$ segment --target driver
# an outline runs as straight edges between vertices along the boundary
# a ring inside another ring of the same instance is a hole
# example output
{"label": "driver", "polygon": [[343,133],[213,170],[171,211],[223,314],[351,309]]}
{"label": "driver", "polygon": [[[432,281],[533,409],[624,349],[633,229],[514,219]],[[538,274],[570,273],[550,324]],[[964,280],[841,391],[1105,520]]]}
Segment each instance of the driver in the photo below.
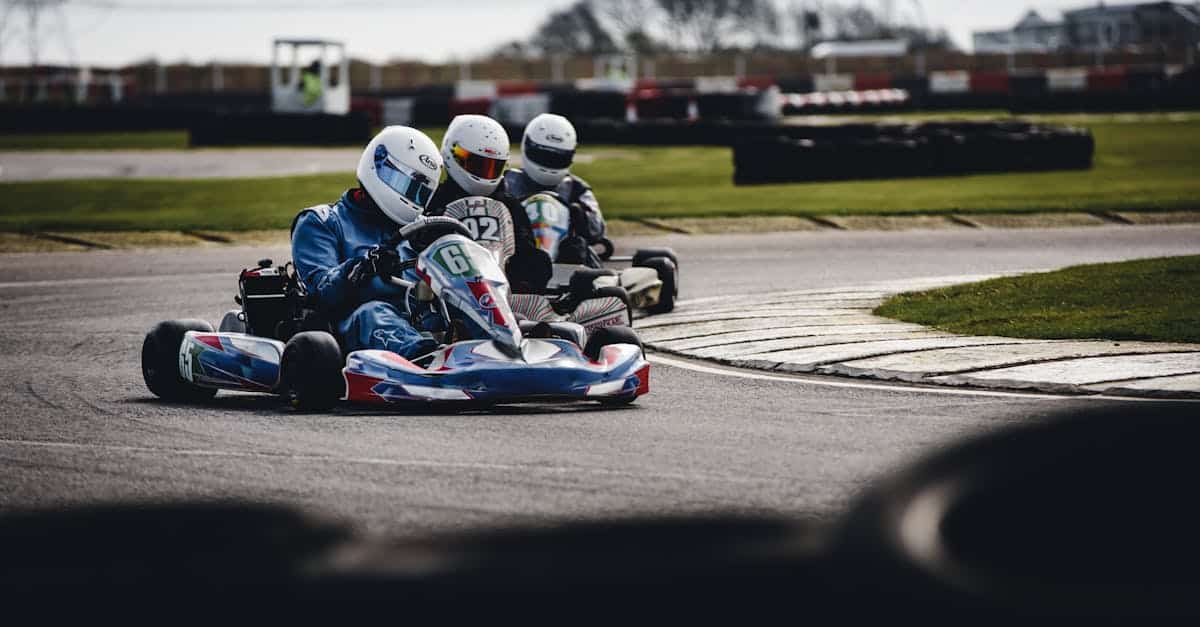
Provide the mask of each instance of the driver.
{"label": "driver", "polygon": [[536,247],[528,217],[523,207],[504,187],[504,170],[510,154],[509,136],[503,126],[492,118],[481,115],[459,115],[452,120],[444,136],[441,150],[447,176],[430,203],[429,215],[442,215],[447,205],[463,198],[477,196],[493,198],[505,204],[512,216],[515,236],[515,251],[505,270],[516,292],[538,291],[545,286],[551,275],[550,259]]}
{"label": "driver", "polygon": [[511,169],[505,175],[505,187],[512,196],[522,202],[535,194],[543,192],[555,192],[571,212],[571,233],[560,245],[557,261],[600,267],[600,260],[589,247],[604,241],[606,228],[600,207],[590,185],[569,172],[577,146],[577,135],[574,127],[568,119],[560,115],[546,113],[539,115],[529,122],[524,131],[522,141],[523,169]]}
{"label": "driver", "polygon": [[[434,142],[423,133],[410,127],[390,126],[381,131],[364,149],[356,169],[359,186],[344,193],[338,203],[307,208],[296,217],[292,231],[292,250],[295,267],[309,294],[315,295],[318,310],[333,322],[344,350],[385,349],[409,359],[436,349],[437,342],[415,329],[395,303],[404,298],[404,292],[380,280],[400,270],[402,262],[416,257],[408,243],[390,247],[383,244],[403,226],[415,221],[425,210],[438,187],[442,164]],[[416,281],[413,269],[403,270],[402,277]]]}

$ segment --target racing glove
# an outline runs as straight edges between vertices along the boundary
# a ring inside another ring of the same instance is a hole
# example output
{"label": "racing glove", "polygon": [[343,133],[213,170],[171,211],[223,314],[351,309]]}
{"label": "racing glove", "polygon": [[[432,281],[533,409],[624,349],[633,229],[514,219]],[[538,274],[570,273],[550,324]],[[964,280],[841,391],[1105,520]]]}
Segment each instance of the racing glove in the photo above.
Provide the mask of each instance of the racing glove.
{"label": "racing glove", "polygon": [[372,278],[378,276],[389,276],[399,273],[402,269],[403,264],[396,249],[388,247],[377,246],[365,252],[367,253],[352,265],[347,274],[348,281],[354,285],[361,285]]}

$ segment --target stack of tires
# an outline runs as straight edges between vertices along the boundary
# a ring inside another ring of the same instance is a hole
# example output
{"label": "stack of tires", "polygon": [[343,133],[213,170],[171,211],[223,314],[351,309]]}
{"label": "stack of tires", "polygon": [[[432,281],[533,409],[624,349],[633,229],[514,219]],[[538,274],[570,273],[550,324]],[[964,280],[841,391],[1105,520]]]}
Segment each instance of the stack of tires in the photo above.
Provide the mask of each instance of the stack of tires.
{"label": "stack of tires", "polygon": [[878,179],[982,173],[1087,169],[1091,167],[1095,145],[1091,133],[1085,129],[1032,124],[1021,122],[993,122],[989,123],[936,123],[888,126],[862,125],[842,129],[793,127],[774,137],[751,136],[734,143],[734,183],[740,185],[799,182]]}

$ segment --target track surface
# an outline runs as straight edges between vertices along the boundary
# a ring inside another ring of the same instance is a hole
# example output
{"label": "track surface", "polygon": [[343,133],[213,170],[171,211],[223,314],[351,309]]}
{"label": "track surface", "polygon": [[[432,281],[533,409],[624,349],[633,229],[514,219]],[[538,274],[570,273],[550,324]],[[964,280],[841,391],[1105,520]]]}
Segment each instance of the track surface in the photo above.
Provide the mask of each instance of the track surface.
{"label": "track surface", "polygon": [[[287,250],[212,247],[163,251],[0,255],[0,509],[116,500],[213,499],[241,498],[299,505],[338,517],[370,532],[402,535],[485,525],[540,522],[600,515],[721,511],[792,514],[820,519],[838,514],[862,485],[944,442],[1016,421],[1036,420],[1059,408],[1110,401],[943,393],[883,386],[822,385],[802,380],[765,380],[655,365],[651,394],[630,408],[518,406],[480,415],[385,415],[350,409],[327,415],[295,415],[270,398],[223,394],[209,407],[172,406],[153,399],[142,385],[138,362],[142,334],[164,318],[201,317],[213,320],[230,307],[235,271],[263,256],[287,259]],[[1200,252],[1200,225],[1169,228],[1133,227],[1016,231],[865,232],[641,238],[627,245],[673,245],[681,256],[685,297],[841,285],[881,279],[1050,268],[1074,263]]]}

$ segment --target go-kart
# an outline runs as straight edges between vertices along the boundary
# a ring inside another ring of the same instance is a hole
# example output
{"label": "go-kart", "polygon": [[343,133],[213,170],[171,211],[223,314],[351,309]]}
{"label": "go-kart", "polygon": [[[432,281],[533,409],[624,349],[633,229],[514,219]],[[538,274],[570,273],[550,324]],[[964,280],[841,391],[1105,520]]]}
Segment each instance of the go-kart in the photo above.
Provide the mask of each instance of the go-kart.
{"label": "go-kart", "polygon": [[[578,323],[519,320],[509,304],[509,286],[500,262],[502,242],[474,241],[470,227],[454,218],[438,217],[418,221],[400,230],[390,246],[406,240],[418,256],[385,280],[404,292],[404,311],[414,302],[442,312],[449,330],[439,339],[446,343],[435,351],[411,360],[386,350],[359,350],[346,354],[289,263],[277,268],[268,259],[240,274],[238,300],[243,309],[227,314],[218,332],[199,319],[158,323],[146,336],[142,351],[142,371],[148,388],[162,399],[196,401],[210,398],[220,389],[282,394],[300,409],[326,409],[341,401],[381,404],[436,402],[517,402],[535,400],[592,400],[615,404],[629,403],[649,391],[649,366],[635,332],[625,325],[602,327],[588,335]],[[459,337],[464,328],[480,329],[483,336]],[[409,270],[415,270],[416,282],[402,277]]]}
{"label": "go-kart", "polygon": [[[585,343],[588,335],[599,329],[614,326],[630,326],[632,322],[631,298],[626,290],[619,286],[586,280],[564,281],[557,284],[553,279],[558,268],[552,266],[549,276],[543,273],[546,267],[539,265],[533,277],[515,281],[522,289],[513,289],[509,299],[512,308],[519,317],[537,322],[556,323],[577,323],[586,334],[580,344]],[[511,214],[503,203],[487,197],[467,197],[448,204],[442,214],[461,221],[476,242],[492,250],[502,267],[508,267],[510,283],[514,282],[512,266],[508,264],[515,251],[515,231]]]}
{"label": "go-kart", "polygon": [[[627,257],[614,256],[615,249],[611,240],[604,238],[597,244],[602,250],[574,251],[567,256],[564,244],[572,234],[572,212],[555,192],[540,192],[529,197],[523,203],[539,248],[547,252],[555,263],[552,277],[549,283],[551,289],[582,291],[588,286],[624,288],[628,294],[631,306],[651,314],[672,312],[678,293],[679,278],[678,260],[674,252],[668,248],[642,249]],[[597,264],[631,264],[618,270],[612,267],[591,267]],[[596,256],[591,266],[579,259],[580,253],[584,256]]]}

